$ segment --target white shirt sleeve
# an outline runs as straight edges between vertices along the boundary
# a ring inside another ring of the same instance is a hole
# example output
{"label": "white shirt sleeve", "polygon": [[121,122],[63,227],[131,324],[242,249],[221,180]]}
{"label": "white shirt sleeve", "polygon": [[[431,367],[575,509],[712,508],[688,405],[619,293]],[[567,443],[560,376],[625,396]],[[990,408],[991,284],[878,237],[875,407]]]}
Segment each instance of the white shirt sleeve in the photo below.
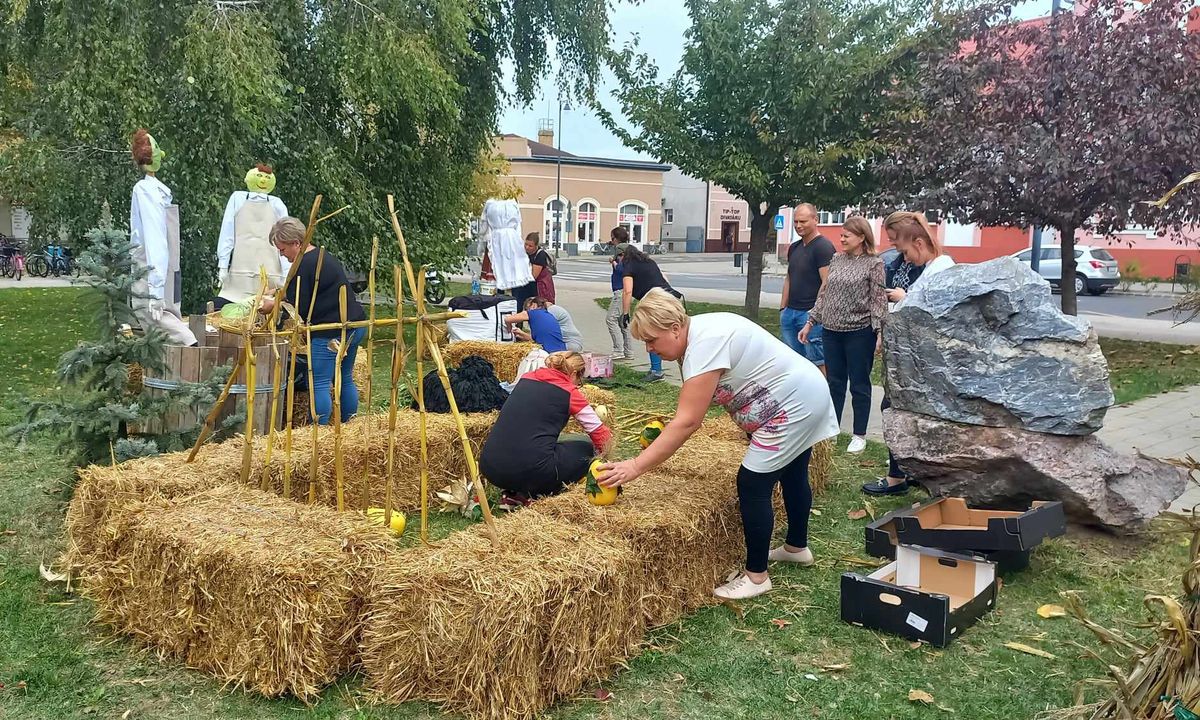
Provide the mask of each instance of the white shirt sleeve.
{"label": "white shirt sleeve", "polygon": [[729,339],[720,335],[714,334],[690,339],[682,364],[682,376],[685,381],[693,377],[715,370],[728,371],[732,366],[729,348]]}
{"label": "white shirt sleeve", "polygon": [[238,191],[231,194],[227,202],[221,226],[217,247],[217,265],[219,270],[227,269],[230,265],[235,243],[235,222],[237,213],[245,202],[246,193]]}
{"label": "white shirt sleeve", "polygon": [[147,269],[147,284],[148,294],[153,298],[163,301],[165,294],[165,281],[169,265],[169,246],[166,234],[166,210],[163,199],[155,196],[154,192],[138,184],[134,189],[131,205],[131,241],[144,247]]}

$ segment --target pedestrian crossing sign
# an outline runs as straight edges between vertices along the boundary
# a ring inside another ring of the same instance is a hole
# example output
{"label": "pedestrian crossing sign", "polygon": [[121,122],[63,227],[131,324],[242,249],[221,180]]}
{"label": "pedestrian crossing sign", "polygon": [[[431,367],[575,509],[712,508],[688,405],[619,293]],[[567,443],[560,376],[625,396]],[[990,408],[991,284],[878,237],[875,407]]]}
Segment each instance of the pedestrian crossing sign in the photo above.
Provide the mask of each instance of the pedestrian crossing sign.
{"label": "pedestrian crossing sign", "polygon": [[784,220],[784,216],[781,214],[777,214],[774,219],[774,226],[775,230],[783,230],[785,226]]}

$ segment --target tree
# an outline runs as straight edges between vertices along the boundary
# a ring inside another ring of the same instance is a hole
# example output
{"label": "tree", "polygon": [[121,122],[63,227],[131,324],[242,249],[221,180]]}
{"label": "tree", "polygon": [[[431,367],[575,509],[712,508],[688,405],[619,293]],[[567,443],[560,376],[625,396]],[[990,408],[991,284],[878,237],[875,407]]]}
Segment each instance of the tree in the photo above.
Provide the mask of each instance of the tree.
{"label": "tree", "polygon": [[1108,234],[1136,224],[1175,230],[1200,218],[1200,200],[1194,194],[1161,210],[1142,202],[1160,195],[1193,169],[1200,136],[1200,34],[1188,35],[1182,23],[1187,9],[1179,2],[1157,0],[1149,5],[1106,0],[1075,14],[1061,13],[1045,21],[1015,25],[1006,20],[977,28],[974,41],[960,50],[932,52],[922,60],[928,82],[904,90],[910,104],[919,111],[891,128],[887,141],[898,149],[876,166],[887,190],[878,203],[889,207],[905,203],[938,208],[959,221],[995,225],[1056,227],[1061,238],[1063,266],[1062,309],[1067,314],[1076,314],[1074,243],[1077,230]]}
{"label": "tree", "polygon": [[[414,260],[450,268],[464,256],[461,238],[475,172],[490,149],[500,102],[505,99],[500,66],[510,60],[515,70],[516,100],[527,101],[554,58],[567,74],[586,84],[596,76],[596,59],[607,42],[610,0],[360,0],[352,2],[281,0],[0,0],[5,26],[0,38],[0,193],[30,206],[43,237],[62,227],[74,238],[93,225],[106,198],[118,219],[128,218],[129,191],[140,175],[129,160],[129,137],[138,126],[148,127],[168,154],[161,176],[181,206],[185,308],[195,310],[214,292],[215,245],[226,200],[255,161],[271,162],[279,176],[278,195],[303,219],[315,194],[324,193],[327,208],[350,205],[318,238],[352,267],[366,268],[373,236],[389,227],[382,198],[394,192]],[[382,244],[381,268],[397,260],[391,243]]]}
{"label": "tree", "polygon": [[827,209],[842,209],[877,187],[869,162],[887,150],[878,137],[882,128],[907,108],[896,100],[896,91],[917,79],[917,48],[951,41],[951,16],[930,13],[926,4],[908,0],[886,3],[853,0],[687,0],[690,23],[680,70],[660,82],[657,67],[633,46],[608,58],[620,86],[616,93],[620,115],[598,99],[592,101],[605,124],[630,147],[676,165],[689,175],[716,183],[750,204],[751,236],[745,308],[752,317],[758,313],[763,255],[777,207],[801,200]]}
{"label": "tree", "polygon": [[54,434],[62,440],[62,447],[78,463],[96,462],[119,450],[126,454],[154,454],[158,449],[153,439],[135,441],[127,437],[127,426],[138,421],[142,423],[171,411],[214,402],[217,388],[211,383],[187,384],[170,395],[151,399],[142,388],[130,388],[130,368],[136,364],[144,372],[160,373],[166,370],[164,359],[166,336],[154,326],[138,336],[128,329],[137,322],[130,306],[137,282],[147,272],[131,261],[131,246],[126,233],[107,227],[88,232],[88,248],[78,260],[84,272],[82,282],[91,288],[84,302],[93,306],[95,334],[60,356],[56,380],[68,390],[57,397],[31,402],[25,420],[11,427],[7,433],[23,438],[32,434]]}

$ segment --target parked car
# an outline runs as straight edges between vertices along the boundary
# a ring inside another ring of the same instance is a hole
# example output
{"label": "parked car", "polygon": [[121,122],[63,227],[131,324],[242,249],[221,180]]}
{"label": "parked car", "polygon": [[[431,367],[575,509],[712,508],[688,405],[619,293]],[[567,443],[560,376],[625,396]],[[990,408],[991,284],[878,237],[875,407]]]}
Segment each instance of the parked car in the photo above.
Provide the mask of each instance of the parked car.
{"label": "parked car", "polygon": [[[1076,295],[1087,293],[1094,295],[1101,295],[1117,285],[1121,279],[1117,261],[1106,249],[1077,244],[1074,253],[1076,264],[1074,281]],[[1060,286],[1062,274],[1061,246],[1042,246],[1038,272],[1054,286]],[[1032,249],[1026,249],[1011,256],[1026,264],[1030,264]]]}

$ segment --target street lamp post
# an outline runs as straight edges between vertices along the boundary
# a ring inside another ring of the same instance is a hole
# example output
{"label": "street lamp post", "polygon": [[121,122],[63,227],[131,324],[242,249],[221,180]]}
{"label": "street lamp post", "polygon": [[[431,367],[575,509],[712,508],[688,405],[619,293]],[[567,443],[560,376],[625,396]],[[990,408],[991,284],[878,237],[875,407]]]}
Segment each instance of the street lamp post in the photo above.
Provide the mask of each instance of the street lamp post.
{"label": "street lamp post", "polygon": [[562,157],[561,143],[562,127],[562,113],[565,105],[567,110],[571,109],[569,101],[564,102],[560,92],[558,99],[558,119],[555,136],[557,160],[556,195],[556,203],[554,215],[554,247],[555,259],[559,257],[562,240],[563,215],[566,211],[566,203],[563,202],[561,192],[561,179]]}

